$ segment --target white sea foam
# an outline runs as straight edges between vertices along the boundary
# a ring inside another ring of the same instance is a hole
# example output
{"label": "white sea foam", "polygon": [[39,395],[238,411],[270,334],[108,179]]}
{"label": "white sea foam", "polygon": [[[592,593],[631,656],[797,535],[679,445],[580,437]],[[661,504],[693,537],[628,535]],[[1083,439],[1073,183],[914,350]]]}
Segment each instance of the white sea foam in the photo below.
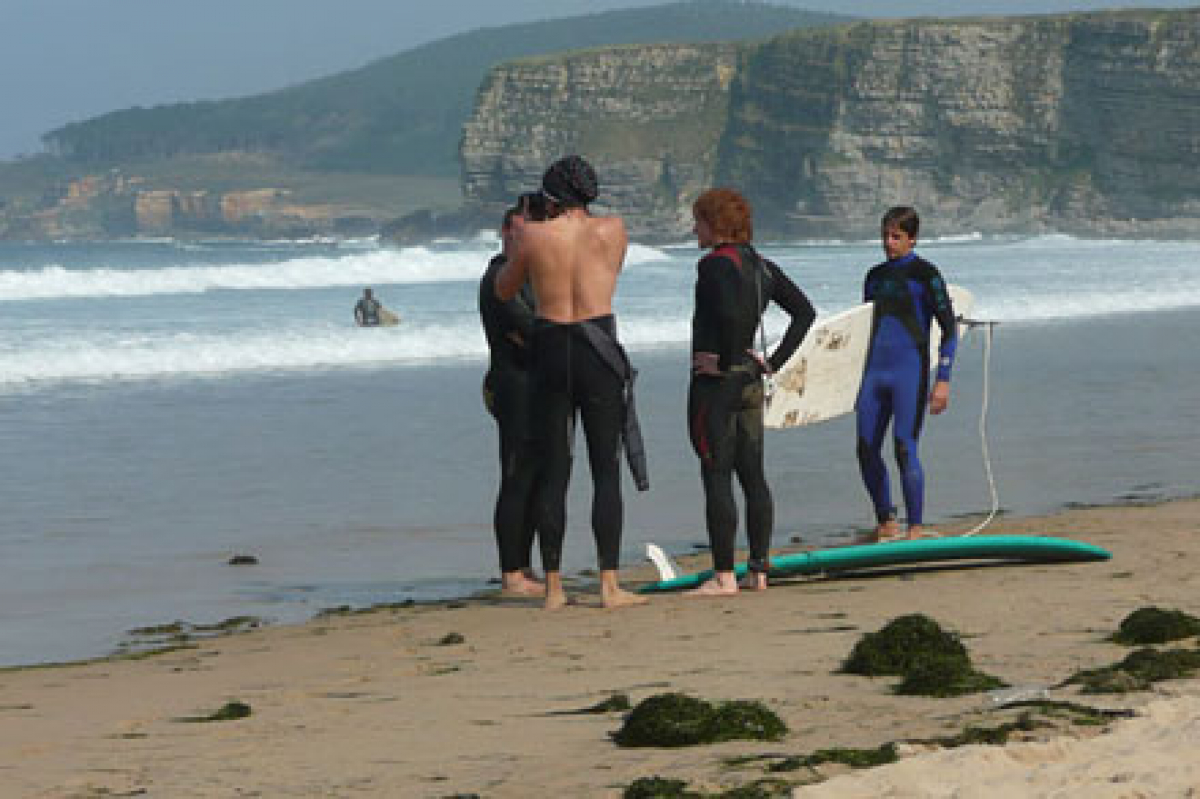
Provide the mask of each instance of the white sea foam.
{"label": "white sea foam", "polygon": [[[345,286],[417,284],[477,280],[490,256],[494,253],[493,240],[482,236],[471,248],[442,249],[419,247],[400,249],[370,249],[343,255],[304,257],[274,263],[237,263],[225,265],[181,265],[150,269],[97,268],[81,269],[52,265],[38,269],[0,271],[0,302],[49,299],[123,297],[201,293],[220,290],[288,290]],[[666,261],[671,257],[661,250],[641,245],[632,245],[626,262],[633,265]]]}
{"label": "white sea foam", "polygon": [[[168,250],[149,268],[101,268],[98,263],[121,263],[110,251],[90,261],[75,256],[70,265],[0,271],[0,300],[9,303],[0,317],[0,387],[30,386],[59,381],[99,381],[185,375],[223,375],[268,370],[333,370],[356,366],[424,364],[448,360],[484,361],[486,352],[475,302],[475,283],[496,242],[485,237],[482,241],[398,250],[374,247],[307,256],[303,248],[270,264],[254,263],[256,246],[208,248],[208,264],[185,265],[193,255],[180,248]],[[968,240],[931,253],[949,280],[973,291],[977,304],[971,316],[1013,324],[1035,324],[1125,313],[1148,313],[1200,306],[1200,281],[1195,280],[1200,244],[1101,242],[1045,235],[1036,239]],[[690,336],[695,252],[634,245],[629,250],[629,268],[620,281],[616,307],[622,339],[633,352],[686,346]],[[824,315],[840,312],[860,301],[864,248],[839,246],[772,251]],[[380,294],[405,317],[397,329],[359,331],[350,326],[350,307],[359,286],[399,286]],[[768,338],[777,341],[788,321],[774,308],[765,319]],[[151,296],[155,302],[109,302],[109,298]],[[210,263],[226,252],[231,263]]]}
{"label": "white sea foam", "polygon": [[274,330],[245,331],[234,334],[179,333],[161,336],[131,336],[105,335],[84,342],[63,338],[48,340],[5,354],[0,359],[0,385],[11,388],[59,381],[100,381],[181,376],[217,376],[239,373],[413,364],[435,361],[481,359],[486,352],[485,340],[477,325],[470,328],[432,325],[421,329],[383,328],[359,331],[328,325]]}
{"label": "white sea foam", "polygon": [[428,283],[477,279],[481,269],[481,256],[475,253],[443,252],[422,248],[400,250],[385,249],[328,257],[305,257],[274,263],[247,263],[213,266],[180,265],[153,269],[69,269],[59,265],[34,270],[0,272],[0,302],[37,299],[144,296],[172,294],[193,294],[219,290],[277,290],[348,286]]}

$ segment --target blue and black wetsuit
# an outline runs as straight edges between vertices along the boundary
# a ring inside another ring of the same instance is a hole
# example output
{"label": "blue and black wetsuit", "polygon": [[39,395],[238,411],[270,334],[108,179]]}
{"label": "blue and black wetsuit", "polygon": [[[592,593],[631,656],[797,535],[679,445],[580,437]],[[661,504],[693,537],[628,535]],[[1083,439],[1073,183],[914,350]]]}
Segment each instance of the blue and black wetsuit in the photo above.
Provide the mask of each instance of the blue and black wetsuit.
{"label": "blue and black wetsuit", "polygon": [[957,343],[957,325],[947,288],[937,268],[912,252],[906,256],[877,265],[868,272],[864,285],[864,301],[874,302],[871,343],[856,406],[858,443],[857,450],[861,473],[880,524],[894,517],[888,474],[881,454],[888,423],[892,424],[896,456],[907,513],[907,522],[910,526],[923,524],[923,472],[918,453],[918,442],[928,396],[930,323],[936,319],[941,331],[936,380],[949,380]]}
{"label": "blue and black wetsuit", "polygon": [[750,570],[766,572],[773,524],[773,501],[763,468],[763,391],[760,367],[750,354],[764,308],[773,300],[792,317],[784,336],[768,360],[772,370],[779,370],[800,344],[815,317],[815,310],[803,292],[771,261],[761,258],[750,245],[724,245],[713,250],[698,263],[691,351],[718,354],[720,375],[694,374],[689,385],[688,416],[691,442],[700,462],[706,505],[706,519],[715,571],[733,571],[737,517],[732,480],[735,472],[745,495]]}
{"label": "blue and black wetsuit", "polygon": [[536,458],[531,441],[529,355],[534,316],[534,299],[528,283],[513,299],[506,302],[496,298],[494,278],[507,261],[503,255],[498,255],[491,260],[479,286],[479,310],[489,347],[490,363],[483,385],[484,402],[499,429],[501,481],[494,512],[494,525],[502,573],[520,570],[530,567],[535,530],[533,507],[536,471]]}

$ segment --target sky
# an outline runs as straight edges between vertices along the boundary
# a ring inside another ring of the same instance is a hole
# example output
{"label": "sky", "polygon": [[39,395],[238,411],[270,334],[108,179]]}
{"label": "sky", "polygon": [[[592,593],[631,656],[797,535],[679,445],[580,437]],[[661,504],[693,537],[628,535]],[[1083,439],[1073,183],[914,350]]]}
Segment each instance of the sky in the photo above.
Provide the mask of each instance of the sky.
{"label": "sky", "polygon": [[[660,0],[381,0],[0,0],[0,160],[41,152],[40,135],[63,124],[123,108],[250,95],[350,69],[430,41],[477,28],[655,4]],[[1050,13],[1117,7],[1193,7],[1197,2],[1106,0],[775,0],[775,4],[867,17]]]}

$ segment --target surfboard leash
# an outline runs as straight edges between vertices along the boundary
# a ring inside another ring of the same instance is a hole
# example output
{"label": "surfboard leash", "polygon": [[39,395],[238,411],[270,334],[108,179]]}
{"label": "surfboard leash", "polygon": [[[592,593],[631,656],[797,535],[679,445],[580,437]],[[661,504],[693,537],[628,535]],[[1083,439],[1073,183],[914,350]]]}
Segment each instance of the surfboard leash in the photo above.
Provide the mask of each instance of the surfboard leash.
{"label": "surfboard leash", "polygon": [[970,530],[961,534],[963,537],[972,536],[982,531],[993,521],[999,511],[999,500],[992,467],[987,432],[987,420],[990,402],[990,366],[994,329],[1000,323],[992,320],[964,319],[960,320],[970,329],[981,327],[984,331],[983,383],[980,416],[978,425],[984,469],[991,497],[991,510],[983,521]]}

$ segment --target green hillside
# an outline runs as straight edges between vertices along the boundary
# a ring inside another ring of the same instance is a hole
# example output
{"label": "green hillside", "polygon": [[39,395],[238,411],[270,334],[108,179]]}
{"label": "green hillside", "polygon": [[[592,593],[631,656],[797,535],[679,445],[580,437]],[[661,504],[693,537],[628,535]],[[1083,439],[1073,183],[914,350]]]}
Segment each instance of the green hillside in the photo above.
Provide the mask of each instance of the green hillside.
{"label": "green hillside", "polygon": [[267,94],[233,100],[198,102],[118,111],[51,131],[42,138],[50,151],[85,169],[226,152],[256,153],[294,169],[441,176],[458,175],[457,151],[462,125],[471,111],[476,90],[490,66],[509,59],[617,44],[720,41],[763,38],[796,27],[834,25],[848,19],[844,17],[740,0],[696,0],[557,20],[478,30],[430,43],[357,69]]}

